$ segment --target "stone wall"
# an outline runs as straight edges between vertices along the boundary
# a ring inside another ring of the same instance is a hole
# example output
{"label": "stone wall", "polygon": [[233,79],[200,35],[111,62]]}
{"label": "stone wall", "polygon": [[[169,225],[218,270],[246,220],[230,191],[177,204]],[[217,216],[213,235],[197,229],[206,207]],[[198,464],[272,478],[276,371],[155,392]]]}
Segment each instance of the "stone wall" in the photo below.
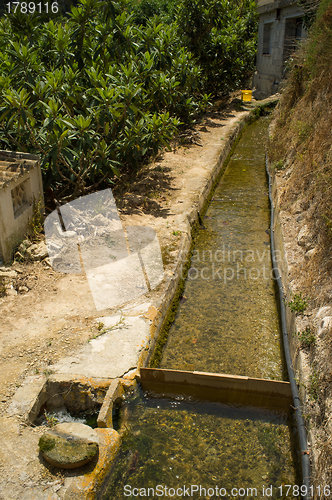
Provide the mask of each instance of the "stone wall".
{"label": "stone wall", "polygon": [[38,156],[25,153],[20,153],[0,151],[0,260],[5,262],[11,260],[15,247],[22,241],[27,230],[29,218],[33,216],[33,199],[35,198],[37,203],[41,199],[43,204],[43,189],[41,171]]}

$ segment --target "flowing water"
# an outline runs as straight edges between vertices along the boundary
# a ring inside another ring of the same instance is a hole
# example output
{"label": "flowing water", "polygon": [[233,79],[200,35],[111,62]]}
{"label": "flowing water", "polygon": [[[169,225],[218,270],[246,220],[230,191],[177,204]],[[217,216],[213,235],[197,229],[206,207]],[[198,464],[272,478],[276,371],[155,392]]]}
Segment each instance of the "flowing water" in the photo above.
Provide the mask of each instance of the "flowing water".
{"label": "flowing water", "polygon": [[224,373],[279,380],[283,378],[282,350],[279,323],[271,265],[269,228],[270,212],[265,165],[266,122],[260,120],[246,129],[215,192],[204,219],[204,226],[196,240],[187,281],[176,318],[171,328],[159,367],[164,368]]}
{"label": "flowing water", "polygon": [[[263,488],[273,487],[273,498],[280,498],[278,487],[283,484],[296,484],[294,472],[294,460],[291,452],[293,431],[290,422],[284,414],[245,408],[236,408],[218,403],[201,402],[184,398],[180,396],[176,399],[154,398],[140,394],[127,401],[126,408],[130,418],[126,421],[127,430],[123,438],[122,450],[102,500],[119,500],[124,498],[142,497],[158,498],[157,487],[177,489],[194,485],[205,489],[200,491],[194,490],[191,499],[216,499],[222,496],[215,493],[225,488],[227,498],[237,498],[232,493],[233,488],[257,489],[244,498],[266,498],[263,494]],[[162,497],[178,499],[187,497],[182,494],[173,495],[171,490],[169,496]]]}
{"label": "flowing water", "polygon": [[[274,284],[272,277],[269,241],[269,221],[270,215],[264,157],[267,122],[261,119],[246,129],[227,167],[204,218],[204,228],[199,231],[184,292],[161,359],[160,368],[215,372],[283,380],[282,347]],[[180,395],[176,399],[158,398],[139,392],[128,399],[124,409],[126,425],[122,449],[103,499],[108,500],[139,497],[213,499],[224,497],[231,498],[284,498],[279,487],[284,484],[300,484],[296,469],[298,457],[294,450],[293,417],[285,414],[248,408],[237,408],[221,404],[195,400]]]}

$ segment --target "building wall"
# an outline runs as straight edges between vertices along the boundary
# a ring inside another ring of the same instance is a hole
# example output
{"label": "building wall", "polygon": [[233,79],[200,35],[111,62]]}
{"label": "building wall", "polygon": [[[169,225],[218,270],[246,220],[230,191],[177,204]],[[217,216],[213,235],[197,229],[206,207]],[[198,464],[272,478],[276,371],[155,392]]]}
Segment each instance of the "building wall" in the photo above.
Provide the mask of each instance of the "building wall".
{"label": "building wall", "polygon": [[[43,190],[41,172],[38,162],[35,167],[29,171],[24,172],[19,178],[0,188],[0,256],[1,260],[6,261],[11,260],[15,247],[22,241],[26,233],[29,219],[33,214],[33,196],[37,203],[40,198],[43,202]],[[14,211],[12,192],[20,184],[25,183],[24,188],[26,194],[25,199],[26,201],[19,210]]]}
{"label": "building wall", "polygon": [[[277,1],[267,3],[261,0],[258,4],[258,10],[260,15],[259,20],[258,45],[258,49],[256,61],[256,71],[253,81],[253,85],[258,91],[269,95],[279,90],[283,78],[285,49],[285,31],[287,20],[301,18],[303,15],[303,11],[296,3],[290,4],[285,2]],[[264,40],[264,26],[268,24],[271,26],[270,36],[270,54],[263,54]],[[302,38],[306,38],[306,32],[302,26]]]}

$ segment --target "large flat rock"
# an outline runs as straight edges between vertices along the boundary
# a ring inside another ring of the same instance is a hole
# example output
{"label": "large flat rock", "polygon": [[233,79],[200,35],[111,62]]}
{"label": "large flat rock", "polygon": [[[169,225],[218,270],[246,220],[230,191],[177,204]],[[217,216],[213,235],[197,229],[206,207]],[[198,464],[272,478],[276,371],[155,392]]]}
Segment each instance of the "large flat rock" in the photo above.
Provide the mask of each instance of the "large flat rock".
{"label": "large flat rock", "polygon": [[42,455],[48,463],[56,467],[68,469],[77,468],[88,463],[97,455],[99,447],[99,439],[96,431],[86,425],[79,423],[65,423],[57,425],[43,434],[39,441],[39,447]]}

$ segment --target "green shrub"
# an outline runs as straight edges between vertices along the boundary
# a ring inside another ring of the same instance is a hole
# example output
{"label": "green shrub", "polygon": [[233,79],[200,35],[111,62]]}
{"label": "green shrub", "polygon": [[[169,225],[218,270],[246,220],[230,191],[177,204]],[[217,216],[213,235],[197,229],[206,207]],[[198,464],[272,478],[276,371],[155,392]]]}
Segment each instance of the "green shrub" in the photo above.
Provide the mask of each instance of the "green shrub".
{"label": "green shrub", "polygon": [[308,304],[307,300],[303,297],[302,296],[302,292],[293,295],[293,300],[287,303],[288,306],[291,310],[292,312],[303,313],[308,306]]}
{"label": "green shrub", "polygon": [[302,347],[309,347],[313,345],[315,345],[316,339],[315,335],[311,332],[311,328],[310,327],[306,327],[306,329],[300,333],[298,333],[298,336]]}
{"label": "green shrub", "polygon": [[314,400],[317,400],[319,396],[319,377],[318,373],[314,368],[312,372],[312,373],[309,377],[309,385],[308,389],[309,397]]}
{"label": "green shrub", "polygon": [[108,183],[124,169],[137,169],[144,159],[168,144],[182,121],[190,122],[194,114],[203,109],[208,103],[208,96],[202,97],[197,90],[200,72],[191,55],[179,43],[175,26],[168,26],[151,22],[142,30],[132,24],[132,16],[111,3],[94,0],[83,0],[79,8],[74,8],[66,21],[53,21],[32,27],[30,36],[18,36],[12,31],[13,19],[4,17],[0,22],[0,40],[1,62],[0,93],[2,106],[0,112],[1,148],[40,153],[45,186],[50,186],[59,197],[70,195],[76,197],[90,187],[96,187],[104,182]]}
{"label": "green shrub", "polygon": [[202,84],[204,91],[216,94],[237,88],[245,81],[254,69],[257,44],[257,37],[258,17],[256,3],[252,0],[223,2],[222,0],[182,0],[177,13],[177,21],[179,28],[179,35],[188,49],[196,56],[203,71],[203,77]]}
{"label": "green shrub", "polygon": [[[169,7],[164,0],[143,0],[136,9],[146,10],[144,26],[135,24],[135,8],[124,0],[118,1],[81,0],[65,17],[57,16],[47,21],[37,15],[4,15],[0,20],[0,148],[24,151],[41,155],[41,164],[45,188],[51,187],[56,198],[74,198],[90,190],[108,186],[125,171],[138,169],[146,159],[168,145],[181,124],[190,124],[196,115],[207,109],[210,89],[215,93],[241,81],[251,68],[256,43],[254,5],[253,0],[246,0],[240,5],[228,5],[210,0],[192,0],[196,6],[193,11],[187,9],[191,4],[184,0],[174,15],[178,22],[171,23],[161,22],[157,16],[148,21],[148,12],[164,14]],[[208,30],[200,40],[193,39],[188,31],[191,21],[198,23],[200,13],[204,18],[204,29]],[[184,34],[178,37],[184,27]]]}

